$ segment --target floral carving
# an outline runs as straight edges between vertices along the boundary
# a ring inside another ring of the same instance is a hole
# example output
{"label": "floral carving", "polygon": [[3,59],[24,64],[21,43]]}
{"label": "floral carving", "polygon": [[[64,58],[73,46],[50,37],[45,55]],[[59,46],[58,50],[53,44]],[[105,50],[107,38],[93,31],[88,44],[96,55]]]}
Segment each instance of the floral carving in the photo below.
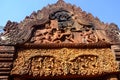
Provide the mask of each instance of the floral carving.
{"label": "floral carving", "polygon": [[[88,50],[80,49],[71,49],[64,48],[60,49],[38,49],[24,50],[22,51],[21,49],[18,55],[18,57],[14,63],[14,65],[11,74],[19,74],[23,75],[24,74],[28,74],[34,76],[56,76],[60,75],[77,74],[83,76],[99,75],[105,73],[114,72],[118,71],[118,65],[115,61],[115,58],[111,51],[107,48],[108,49],[86,49]],[[109,54],[104,54],[107,52]]]}

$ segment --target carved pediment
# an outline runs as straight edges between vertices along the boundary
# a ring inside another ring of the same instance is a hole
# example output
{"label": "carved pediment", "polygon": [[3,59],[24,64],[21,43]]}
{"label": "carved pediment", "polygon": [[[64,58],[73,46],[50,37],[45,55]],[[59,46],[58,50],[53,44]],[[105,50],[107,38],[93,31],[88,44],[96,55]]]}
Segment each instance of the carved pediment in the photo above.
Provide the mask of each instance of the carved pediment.
{"label": "carved pediment", "polygon": [[[88,14],[84,11],[83,11],[79,8],[70,4],[68,4],[61,0],[60,0],[55,4],[49,5],[41,10],[36,11],[38,12],[33,12],[31,15],[26,17],[22,22],[18,23],[8,21],[8,22],[5,27],[5,31],[0,37],[0,45],[13,45],[30,44],[28,45],[35,44],[42,44],[46,45],[46,43],[49,44],[54,44],[58,43],[63,44],[69,44],[73,43],[73,45],[76,44],[89,44],[103,43],[110,44],[115,43],[120,41],[119,36],[119,30],[117,29],[114,31],[117,33],[114,33],[111,29],[114,27],[116,27],[116,25],[111,25],[105,24],[102,22],[97,18],[94,18],[89,12]],[[114,37],[114,39],[109,36],[113,35]]]}
{"label": "carved pediment", "polygon": [[98,42],[98,39],[96,34],[95,33],[95,28],[93,24],[89,23],[85,24],[84,22],[83,24],[83,20],[76,17],[68,11],[60,9],[54,12],[49,15],[49,22],[45,23],[44,25],[40,25],[34,26],[37,28],[32,40],[32,42],[40,44],[41,43],[93,43]]}

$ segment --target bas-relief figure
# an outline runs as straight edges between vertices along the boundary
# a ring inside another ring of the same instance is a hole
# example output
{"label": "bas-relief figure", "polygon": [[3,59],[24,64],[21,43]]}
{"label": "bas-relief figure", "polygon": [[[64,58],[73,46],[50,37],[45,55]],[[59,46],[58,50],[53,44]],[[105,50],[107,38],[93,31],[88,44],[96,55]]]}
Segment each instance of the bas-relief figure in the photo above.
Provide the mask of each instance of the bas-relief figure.
{"label": "bas-relief figure", "polygon": [[104,80],[119,80],[119,67],[120,45],[119,47],[120,38],[119,29],[116,24],[112,23],[110,24],[106,24],[102,22],[97,18],[95,18],[89,13],[87,13],[79,8],[73,5],[65,3],[63,0],[59,0],[56,4],[49,5],[41,10],[36,11],[38,12],[34,12],[29,16],[28,16],[22,21],[20,23],[8,21],[5,27],[4,26],[4,31],[5,32],[0,35],[0,65],[1,63],[0,70],[0,79],[8,80],[9,79],[19,80],[24,79],[24,80],[33,79],[37,80],[47,78],[56,78],[63,79],[76,78],[88,80],[90,79],[99,80],[97,79]]}

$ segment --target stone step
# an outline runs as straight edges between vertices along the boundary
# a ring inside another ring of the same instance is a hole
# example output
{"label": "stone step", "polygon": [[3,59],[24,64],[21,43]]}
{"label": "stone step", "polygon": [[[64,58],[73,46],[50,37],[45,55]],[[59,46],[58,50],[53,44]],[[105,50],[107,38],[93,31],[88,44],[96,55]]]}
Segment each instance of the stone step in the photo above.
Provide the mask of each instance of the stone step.
{"label": "stone step", "polygon": [[120,49],[114,49],[115,52],[120,52]]}
{"label": "stone step", "polygon": [[10,80],[7,78],[0,78],[0,80]]}
{"label": "stone step", "polygon": [[116,60],[120,61],[120,53],[116,52],[115,51]]}
{"label": "stone step", "polygon": [[9,75],[10,73],[10,71],[0,71],[0,75]]}
{"label": "stone step", "polygon": [[0,78],[0,80],[10,80],[7,78]]}
{"label": "stone step", "polygon": [[120,52],[115,52],[116,60],[120,60]]}
{"label": "stone step", "polygon": [[10,71],[12,69],[10,68],[0,68],[0,71]]}
{"label": "stone step", "polygon": [[1,58],[0,56],[0,61],[13,61],[13,58]]}
{"label": "stone step", "polygon": [[117,56],[116,59],[118,61],[120,61],[120,56]]}
{"label": "stone step", "polygon": [[0,58],[13,58],[14,54],[0,54]]}
{"label": "stone step", "polygon": [[115,52],[115,55],[120,55],[120,52]]}
{"label": "stone step", "polygon": [[118,57],[119,59],[120,55],[119,54],[115,54],[116,58]]}
{"label": "stone step", "polygon": [[7,53],[12,52],[14,53],[15,49],[14,46],[0,46],[0,53],[5,52],[9,52]]}
{"label": "stone step", "polygon": [[4,79],[8,79],[8,76],[1,76],[0,74],[0,80]]}
{"label": "stone step", "polygon": [[9,80],[7,78],[3,78],[1,79],[0,80]]}

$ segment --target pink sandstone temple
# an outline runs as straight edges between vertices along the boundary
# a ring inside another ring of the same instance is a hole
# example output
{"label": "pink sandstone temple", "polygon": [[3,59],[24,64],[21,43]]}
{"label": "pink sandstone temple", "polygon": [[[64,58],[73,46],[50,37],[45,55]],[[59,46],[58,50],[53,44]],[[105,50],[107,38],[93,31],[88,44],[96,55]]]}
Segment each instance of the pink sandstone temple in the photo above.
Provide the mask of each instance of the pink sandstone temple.
{"label": "pink sandstone temple", "polygon": [[47,6],[42,9],[32,13],[30,16],[26,16],[26,18],[22,21],[20,23],[8,21],[5,26],[4,28],[4,32],[0,35],[0,80],[54,80],[56,79],[61,80],[70,80],[68,79],[77,80],[120,80],[120,31],[117,25],[113,23],[109,24],[106,24],[102,22],[97,18],[96,18],[89,13],[87,13],[74,5],[73,5],[66,3],[62,0],[58,0],[58,2],[54,4],[50,5]]}

